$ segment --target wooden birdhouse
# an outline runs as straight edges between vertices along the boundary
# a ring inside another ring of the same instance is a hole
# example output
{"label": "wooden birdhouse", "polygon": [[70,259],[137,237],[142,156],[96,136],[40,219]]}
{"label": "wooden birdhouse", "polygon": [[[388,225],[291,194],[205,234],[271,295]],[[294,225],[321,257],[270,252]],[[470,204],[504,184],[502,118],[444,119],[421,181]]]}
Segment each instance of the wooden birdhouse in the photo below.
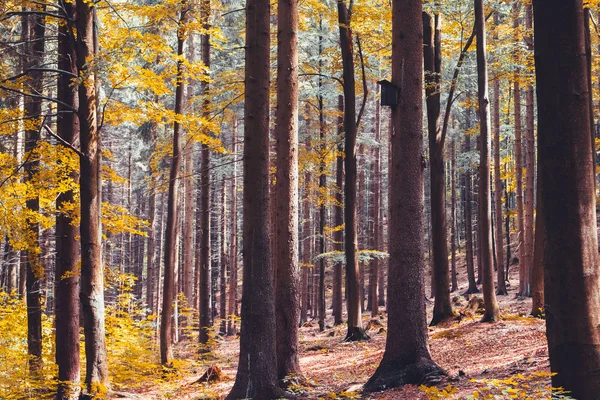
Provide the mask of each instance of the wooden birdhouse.
{"label": "wooden birdhouse", "polygon": [[382,80],[377,82],[381,87],[381,106],[387,106],[393,108],[398,104],[398,93],[399,91],[397,86],[387,80]]}

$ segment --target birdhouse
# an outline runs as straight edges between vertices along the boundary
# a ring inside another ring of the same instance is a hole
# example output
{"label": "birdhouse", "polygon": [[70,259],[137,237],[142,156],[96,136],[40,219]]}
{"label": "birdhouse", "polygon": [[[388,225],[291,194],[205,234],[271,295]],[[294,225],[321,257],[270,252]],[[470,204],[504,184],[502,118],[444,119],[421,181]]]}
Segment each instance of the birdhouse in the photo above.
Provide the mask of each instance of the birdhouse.
{"label": "birdhouse", "polygon": [[381,106],[388,106],[394,108],[398,103],[398,87],[389,81],[387,80],[382,80],[377,82],[381,87]]}

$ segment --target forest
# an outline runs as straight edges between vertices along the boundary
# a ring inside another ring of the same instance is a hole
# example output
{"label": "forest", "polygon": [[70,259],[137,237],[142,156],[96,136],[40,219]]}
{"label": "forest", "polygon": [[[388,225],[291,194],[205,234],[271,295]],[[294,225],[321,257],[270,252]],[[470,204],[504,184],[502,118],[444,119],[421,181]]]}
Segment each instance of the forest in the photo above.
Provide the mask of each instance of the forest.
{"label": "forest", "polygon": [[0,399],[412,399],[600,399],[600,264],[597,218],[600,130],[600,0],[0,0]]}

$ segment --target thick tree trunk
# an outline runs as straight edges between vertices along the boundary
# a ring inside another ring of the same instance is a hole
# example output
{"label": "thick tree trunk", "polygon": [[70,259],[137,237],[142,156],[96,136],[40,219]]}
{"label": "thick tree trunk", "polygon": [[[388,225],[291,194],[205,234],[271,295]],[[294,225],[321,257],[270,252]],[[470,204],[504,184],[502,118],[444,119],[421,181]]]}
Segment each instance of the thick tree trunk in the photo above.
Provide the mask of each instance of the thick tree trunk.
{"label": "thick tree trunk", "polygon": [[[211,215],[210,210],[211,191],[210,172],[210,161],[211,153],[207,144],[201,143],[201,164],[200,168],[201,202],[201,224],[198,234],[201,235],[200,246],[199,307],[199,342],[203,345],[207,345],[209,341],[209,332],[211,325],[211,254],[210,219]],[[210,66],[210,34],[204,32],[201,36],[201,55],[203,64],[209,68]],[[201,9],[201,20],[203,28],[207,30],[210,28],[210,10],[211,4],[210,0],[202,0]],[[208,82],[202,82],[201,92],[204,97],[203,106],[203,114],[206,118],[210,118],[210,94]],[[209,131],[205,129],[204,134],[209,135]]]}
{"label": "thick tree trunk", "polygon": [[[172,342],[173,338],[172,326],[173,322],[173,301],[175,294],[175,265],[177,261],[177,253],[176,249],[178,242],[177,238],[179,233],[179,180],[182,161],[181,146],[182,127],[180,123],[175,120],[173,138],[173,152],[170,171],[167,205],[167,215],[164,250],[164,277],[160,334],[160,344],[161,364],[169,365],[173,358]],[[178,57],[175,102],[175,113],[180,116],[184,110],[184,98],[185,86],[183,78],[184,70],[184,25],[187,19],[187,10],[183,10],[180,14],[177,48]]]}
{"label": "thick tree trunk", "polygon": [[276,283],[275,287],[276,325],[277,378],[281,380],[291,374],[298,375],[300,371],[298,352],[298,342],[300,311],[298,244],[298,32],[298,0],[280,0],[278,4],[277,90],[277,105],[275,135],[277,144],[275,199],[274,206],[275,243],[274,254]]}
{"label": "thick tree trunk", "polygon": [[[58,213],[56,217],[56,239],[55,290],[56,362],[58,366],[58,377],[59,381],[56,400],[74,400],[79,398],[80,390],[80,363],[79,308],[79,278],[78,274],[79,250],[76,238],[79,231],[66,214]],[[70,24],[59,25],[58,46],[58,68],[62,70],[77,74],[75,43],[75,38],[69,29]],[[75,114],[67,110],[60,102],[57,107],[58,114],[57,121],[57,133],[66,143],[73,144],[79,137],[79,120]],[[78,109],[78,100],[77,89],[70,85],[71,78],[63,73],[58,76],[57,91],[57,98],[63,103],[73,108]],[[57,209],[61,209],[66,205],[74,201],[74,191],[66,191],[57,197]],[[75,15],[75,8],[73,4],[63,0],[60,4],[66,17],[73,19]],[[78,176],[74,173],[71,178],[77,180]]]}
{"label": "thick tree trunk", "polygon": [[85,77],[78,90],[79,102],[78,115],[80,123],[80,139],[82,156],[80,162],[80,191],[81,213],[80,226],[81,254],[81,298],[84,321],[84,327],[86,362],[86,375],[85,382],[90,395],[100,391],[109,384],[105,334],[104,310],[103,269],[101,251],[101,227],[100,223],[101,187],[100,173],[101,169],[101,159],[100,136],[97,124],[97,95],[95,78],[88,61],[95,55],[94,34],[95,25],[94,18],[94,11],[91,4],[82,0],[76,0],[77,14],[76,24],[77,34],[77,64],[79,75]]}
{"label": "thick tree trunk", "polygon": [[243,289],[241,315],[241,328],[239,365],[234,386],[226,399],[252,398],[261,399],[285,397],[277,385],[276,333],[274,274],[270,260],[269,231],[268,221],[269,213],[269,141],[270,7],[270,2],[266,0],[248,0],[246,4],[245,90],[244,121],[244,151],[243,164],[244,168],[243,203]]}
{"label": "thick tree trunk", "polygon": [[441,25],[439,13],[434,19],[427,13],[423,13],[423,23],[425,86],[429,143],[431,195],[431,232],[433,255],[433,293],[435,298],[431,325],[436,325],[440,322],[454,315],[450,298],[450,291],[445,204],[445,178],[443,152],[443,145],[439,123],[440,115],[441,75]]}
{"label": "thick tree trunk", "polygon": [[490,322],[499,320],[499,311],[494,287],[493,268],[492,241],[491,212],[490,169],[490,150],[491,146],[490,129],[490,117],[488,87],[488,77],[486,53],[485,22],[483,7],[483,0],[475,0],[475,14],[477,38],[477,65],[480,135],[479,197],[479,212],[478,216],[479,236],[479,245],[481,249],[482,276],[485,311],[481,321]]}
{"label": "thick tree trunk", "polygon": [[590,137],[589,96],[586,74],[587,69],[584,48],[583,7],[581,0],[567,2],[558,0],[534,0],[535,60],[537,82],[539,163],[541,190],[542,217],[545,228],[544,246],[546,322],[551,371],[557,373],[552,379],[553,386],[567,389],[574,398],[595,399],[600,391],[600,380],[596,377],[600,366],[600,287],[593,162]]}
{"label": "thick tree trunk", "polygon": [[[342,139],[344,134],[343,118],[344,102],[344,98],[341,94],[338,98],[338,117],[337,121],[338,135],[338,141],[336,163],[336,187],[335,198],[336,202],[334,212],[334,221],[335,231],[333,236],[336,250],[342,252],[344,248],[343,242],[344,240],[344,235],[342,230],[342,226],[344,222],[343,215],[343,205],[344,201],[343,196],[344,172],[343,145]],[[333,309],[334,325],[338,325],[342,323],[343,299],[342,291],[343,285],[343,263],[336,263],[334,266],[333,289]]]}
{"label": "thick tree trunk", "polygon": [[365,385],[365,391],[374,391],[407,384],[417,384],[423,382],[426,376],[430,378],[445,373],[432,360],[429,350],[425,304],[423,242],[423,214],[424,200],[423,193],[422,136],[423,56],[422,3],[414,1],[408,2],[392,2],[392,82],[403,90],[398,105],[391,110],[394,129],[392,137],[392,164],[390,182],[396,183],[389,186],[390,233],[389,238],[390,255],[388,292],[389,332],[382,361],[374,374]]}
{"label": "thick tree trunk", "polygon": [[354,66],[352,46],[352,32],[350,28],[350,17],[344,0],[337,1],[341,51],[342,55],[344,90],[344,122],[345,144],[345,177],[344,194],[345,198],[344,217],[346,270],[347,292],[348,331],[345,339],[351,341],[364,340],[369,338],[365,332],[362,325],[361,301],[360,290],[358,256],[356,199],[357,195],[357,172],[356,145],[357,133],[355,87]]}
{"label": "thick tree trunk", "polygon": [[[26,261],[27,340],[29,362],[29,371],[36,374],[42,366],[42,284],[44,277],[44,269],[41,263],[39,251],[32,249],[40,246],[40,225],[32,218],[28,223],[27,229],[31,236]],[[22,21],[23,37],[25,49],[24,71],[27,71],[44,63],[45,37],[45,17],[38,15],[24,15]],[[24,96],[24,107],[25,115],[30,116],[37,122],[42,114],[42,99]],[[40,139],[40,128],[36,126],[25,131],[25,154],[30,154],[37,146]],[[34,93],[43,93],[43,71],[30,71],[28,75],[30,79],[27,84],[28,90]],[[40,164],[38,158],[34,155],[24,165],[26,183],[34,179]],[[26,199],[26,208],[35,214],[40,212],[40,204],[39,197]],[[35,6],[34,11],[44,11],[46,6]]]}
{"label": "thick tree trunk", "polygon": [[[501,295],[507,295],[507,291],[505,281],[504,269],[502,265],[504,258],[503,229],[502,194],[502,183],[500,170],[501,166],[500,151],[500,80],[496,73],[493,82],[494,98],[493,105],[494,141],[493,145],[494,151],[494,182],[495,230],[495,243],[497,270],[497,289],[496,294]],[[494,15],[494,20],[496,27],[494,31],[494,40],[498,40],[498,35],[499,15],[497,11]]]}

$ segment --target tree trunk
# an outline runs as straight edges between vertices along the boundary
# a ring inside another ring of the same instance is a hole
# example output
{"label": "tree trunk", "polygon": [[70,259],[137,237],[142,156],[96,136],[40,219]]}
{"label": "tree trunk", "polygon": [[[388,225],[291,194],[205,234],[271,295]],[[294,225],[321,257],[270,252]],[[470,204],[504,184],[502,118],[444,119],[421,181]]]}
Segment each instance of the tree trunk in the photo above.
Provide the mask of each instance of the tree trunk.
{"label": "tree trunk", "polygon": [[78,90],[79,102],[78,115],[80,123],[80,139],[82,156],[80,162],[80,191],[81,213],[80,223],[81,257],[81,299],[84,318],[84,327],[86,362],[86,377],[85,382],[91,395],[102,391],[109,383],[105,336],[103,274],[101,243],[100,207],[101,203],[101,159],[100,136],[97,124],[97,95],[95,78],[88,60],[93,59],[95,52],[94,38],[95,22],[94,11],[91,4],[82,0],[76,0],[77,14],[76,24],[77,34],[77,64],[79,75],[85,77]]}
{"label": "tree trunk", "polygon": [[[526,296],[528,291],[528,280],[527,275],[528,269],[527,265],[526,250],[527,246],[525,233],[524,212],[523,187],[523,179],[522,175],[523,169],[521,109],[520,81],[520,58],[518,50],[515,50],[515,57],[517,66],[514,75],[514,80],[513,85],[514,89],[515,135],[514,149],[515,153],[516,196],[517,206],[517,224],[518,228],[517,237],[517,247],[519,255],[519,296]],[[518,1],[513,2],[513,27],[518,33],[519,23],[519,12],[520,6]],[[515,41],[519,42],[519,38],[515,36]]]}
{"label": "tree trunk", "polygon": [[[150,170],[149,206],[148,217],[149,220],[147,246],[147,270],[146,293],[146,303],[150,310],[151,315],[158,312],[154,297],[155,287],[159,285],[160,281],[155,279],[157,258],[156,257],[156,231],[157,227],[156,214],[156,179],[154,176],[154,171]],[[150,134],[151,148],[155,150],[155,144],[158,137],[158,128],[157,124],[153,123],[150,127]]]}
{"label": "tree trunk", "polygon": [[[335,230],[334,235],[335,249],[341,253],[344,248],[343,242],[344,240],[344,235],[342,230],[342,226],[344,222],[343,215],[343,205],[344,201],[343,196],[344,168],[343,145],[342,139],[344,132],[343,120],[344,98],[341,94],[338,98],[338,117],[337,121],[338,135],[338,141],[336,163],[336,188],[335,197],[336,203],[334,213],[334,222]],[[334,325],[338,325],[342,323],[343,299],[342,291],[343,285],[343,263],[336,263],[334,267],[333,292],[333,309]]]}
{"label": "tree trunk", "polygon": [[[79,251],[76,239],[78,231],[71,218],[61,212],[56,215],[56,237],[55,292],[56,362],[58,366],[58,377],[59,381],[56,400],[74,400],[79,398],[80,385],[79,289],[80,290],[77,266],[79,262]],[[75,46],[75,38],[69,29],[69,24],[59,25],[58,46],[58,69],[77,74]],[[75,114],[67,110],[60,102],[57,106],[58,115],[57,120],[57,133],[66,143],[73,144],[79,137],[79,120]],[[70,77],[61,73],[58,77],[57,89],[58,100],[74,109],[78,108],[78,97],[76,88],[70,86]],[[61,209],[66,205],[74,201],[74,194],[72,190],[60,194],[57,198],[57,209]],[[66,1],[61,1],[61,7],[66,17],[74,19],[75,15],[75,8],[73,4]],[[78,180],[77,174],[73,173],[71,178]],[[71,151],[65,147],[65,152]]]}
{"label": "tree trunk", "polygon": [[[237,162],[234,162],[232,174],[230,178],[230,201],[231,207],[230,211],[231,217],[231,228],[229,244],[229,261],[228,261],[230,273],[229,286],[229,296],[228,311],[229,317],[227,331],[228,336],[236,335],[236,323],[234,317],[237,313],[238,268],[238,251],[237,228]],[[233,157],[237,158],[237,142],[238,138],[237,133],[238,128],[237,121],[237,116],[234,116],[233,124],[232,145],[231,150]]]}
{"label": "tree trunk", "polygon": [[[183,180],[184,202],[183,237],[183,293],[190,307],[193,307],[194,287],[194,211],[195,202],[194,196],[195,188],[193,172],[194,172],[194,154],[193,150],[194,144],[193,140],[188,140],[184,150],[184,176]],[[188,100],[193,96],[191,83],[188,87]],[[190,57],[193,57],[193,47],[188,45]],[[190,42],[192,41],[193,35],[190,35]]]}
{"label": "tree trunk", "polygon": [[301,373],[298,354],[298,339],[300,315],[298,248],[298,69],[298,4],[296,0],[280,0],[278,4],[277,86],[277,106],[275,132],[277,142],[275,200],[274,204],[275,232],[275,244],[274,252],[276,283],[275,287],[276,325],[277,378],[281,380],[287,376]]}
{"label": "tree trunk", "polygon": [[[500,151],[500,80],[497,72],[493,79],[494,101],[493,108],[494,118],[493,116],[494,141],[493,145],[494,151],[494,179],[495,233],[495,244],[497,268],[497,289],[496,294],[501,295],[507,295],[507,291],[505,281],[504,269],[502,265],[504,258],[503,229],[502,194],[502,183],[500,169],[501,166]],[[494,31],[494,40],[498,41],[499,17],[498,11],[494,15],[494,20],[496,27]]]}
{"label": "tree trunk", "polygon": [[[210,215],[211,184],[210,179],[210,161],[211,153],[207,144],[201,143],[201,152],[200,180],[201,190],[201,225],[198,233],[201,237],[200,247],[199,306],[199,342],[203,345],[207,345],[209,340],[209,332],[211,325],[211,274]],[[201,36],[201,55],[203,64],[208,68],[210,67],[210,33],[202,33]],[[207,32],[210,27],[210,10],[211,4],[210,0],[202,0],[201,7],[201,20],[203,28]],[[208,82],[202,81],[201,92],[204,97],[203,104],[203,116],[208,119],[210,116],[210,94]],[[203,135],[210,135],[209,131],[205,130]]]}
{"label": "tree trunk", "polygon": [[244,169],[243,202],[243,289],[241,315],[241,328],[239,365],[234,385],[227,398],[231,400],[242,398],[272,398],[285,397],[277,385],[276,331],[274,280],[274,273],[270,260],[269,231],[269,134],[270,14],[270,4],[268,0],[248,0],[246,4],[245,90],[244,121],[244,150],[243,165]]}
{"label": "tree trunk", "polygon": [[220,327],[219,331],[222,336],[225,336],[227,332],[227,279],[228,260],[227,247],[227,221],[226,188],[225,179],[223,179],[221,186],[221,208],[222,212],[221,219],[221,243],[220,266],[220,286],[219,307]]}
{"label": "tree trunk", "polygon": [[[309,194],[310,181],[311,177],[308,169],[304,176],[303,216],[304,223],[302,229],[303,235],[302,258],[303,262],[302,269],[302,289],[301,322],[303,323],[308,320],[308,310],[311,305],[310,289],[311,275],[311,242],[310,238],[311,234],[311,219]],[[308,151],[310,144],[310,136],[307,136],[307,142],[305,147],[305,151]]]}
{"label": "tree trunk", "polygon": [[499,320],[499,311],[494,288],[492,244],[491,209],[490,170],[490,149],[491,145],[490,130],[490,117],[488,87],[488,77],[486,53],[485,22],[483,7],[483,0],[475,0],[475,12],[477,39],[477,65],[480,135],[479,199],[479,212],[478,216],[479,236],[479,245],[481,249],[482,276],[485,311],[481,321],[490,322]]}
{"label": "tree trunk", "polygon": [[[375,100],[376,105],[375,110],[374,139],[377,142],[373,149],[373,157],[374,161],[373,166],[373,203],[371,207],[372,213],[373,230],[372,230],[374,246],[375,251],[382,251],[382,244],[383,240],[382,236],[381,211],[381,150],[380,152],[381,142],[380,109],[379,95]],[[380,258],[375,258],[371,263],[371,268],[369,280],[370,287],[371,313],[372,317],[378,316],[379,310],[379,304],[377,294],[380,264]]]}
{"label": "tree trunk", "polygon": [[[531,83],[526,86],[525,91],[526,125],[526,172],[525,177],[526,181],[524,202],[525,212],[524,230],[525,232],[525,264],[527,280],[526,295],[531,296],[530,283],[533,266],[534,240],[534,209],[535,193],[534,189],[535,163],[535,147],[534,124],[534,90]],[[531,4],[526,5],[526,28],[528,32],[532,30],[533,18]],[[526,41],[529,50],[533,51],[532,37],[530,35]],[[591,79],[588,87],[591,92]],[[593,127],[593,115],[591,125]]]}
{"label": "tree trunk", "polygon": [[[29,219],[27,229],[31,236],[26,261],[27,342],[29,361],[29,371],[36,374],[42,366],[42,307],[41,302],[42,284],[44,277],[44,269],[41,263],[39,248],[40,225],[33,219]],[[25,49],[24,72],[44,63],[45,37],[45,17],[38,15],[25,15],[22,19],[23,38]],[[42,99],[24,96],[24,109],[25,115],[33,117],[36,122],[42,114]],[[25,157],[36,149],[40,136],[41,128],[36,127],[25,130]],[[43,71],[29,71],[28,75],[30,79],[26,85],[32,93],[43,93]],[[24,164],[25,183],[32,181],[40,165],[39,159],[33,154],[30,160]],[[26,208],[35,215],[40,212],[40,202],[38,197],[33,197],[26,200]],[[34,11],[44,11],[46,6],[35,6]]]}
{"label": "tree trunk", "polygon": [[424,64],[425,74],[425,87],[427,110],[427,119],[429,143],[431,194],[430,198],[431,214],[431,231],[433,255],[433,272],[434,276],[433,293],[435,298],[433,311],[432,326],[454,315],[450,298],[450,291],[445,204],[445,179],[443,154],[443,144],[439,125],[440,113],[441,79],[441,25],[439,13],[433,18],[427,13],[423,13]]}
{"label": "tree trunk", "polygon": [[365,385],[365,392],[380,390],[407,384],[417,384],[423,382],[426,376],[430,378],[445,373],[432,360],[429,350],[425,304],[423,233],[424,218],[423,175],[422,107],[423,87],[423,48],[422,3],[414,1],[406,2],[392,2],[392,83],[403,90],[398,105],[391,110],[394,129],[391,139],[392,149],[392,164],[390,180],[395,185],[389,185],[389,245],[390,255],[389,264],[388,307],[389,319],[386,346],[382,361],[374,374]]}
{"label": "tree trunk", "polygon": [[356,144],[357,133],[355,87],[354,66],[352,44],[352,32],[350,28],[350,17],[344,0],[337,1],[341,51],[342,55],[344,90],[344,121],[345,143],[345,183],[344,187],[345,205],[344,209],[345,249],[346,265],[348,328],[346,339],[350,341],[364,340],[369,338],[362,326],[362,318],[361,307],[358,256],[356,199],[357,195],[356,185],[357,177]]}
{"label": "tree trunk", "polygon": [[451,146],[451,286],[451,292],[458,290],[456,262],[456,253],[457,231],[456,227],[457,223],[456,218],[456,184],[455,180],[456,176],[456,144],[453,138]]}
{"label": "tree trunk", "polygon": [[600,366],[600,291],[593,162],[590,137],[589,98],[584,47],[583,8],[582,1],[533,0],[535,22],[534,27],[536,77],[537,81],[539,164],[541,187],[542,216],[545,227],[544,247],[546,322],[551,372],[558,373],[552,377],[552,385],[570,391],[569,395],[581,399],[595,399],[600,391],[600,380],[596,377]]}
{"label": "tree trunk", "polygon": [[[465,202],[465,225],[466,257],[466,261],[468,280],[468,288],[465,294],[479,293],[476,282],[475,275],[473,248],[472,208],[472,179],[471,166],[469,165],[466,170],[464,176],[464,194],[463,198]],[[471,139],[468,133],[465,135],[464,148],[464,152],[471,152]],[[466,111],[466,127],[468,130],[471,126],[470,116],[471,118],[471,108],[469,107]]]}
{"label": "tree trunk", "polygon": [[536,209],[535,226],[535,242],[533,262],[531,278],[531,285],[532,307],[531,315],[535,317],[543,317],[544,313],[544,234],[544,222],[541,192],[541,187],[542,183],[540,167],[538,162],[537,169],[538,175],[536,193],[536,201],[537,205]]}
{"label": "tree trunk", "polygon": [[[167,215],[164,250],[164,277],[160,334],[160,344],[161,364],[169,365],[173,358],[172,342],[173,338],[172,328],[173,302],[175,294],[175,265],[177,261],[177,237],[179,233],[178,221],[179,207],[179,178],[182,161],[181,146],[182,125],[175,120],[173,138],[173,152],[170,171],[167,207]],[[184,98],[185,86],[183,78],[184,70],[184,25],[187,19],[187,10],[183,10],[180,15],[178,32],[177,51],[178,57],[175,102],[175,113],[180,116],[184,110]]]}

